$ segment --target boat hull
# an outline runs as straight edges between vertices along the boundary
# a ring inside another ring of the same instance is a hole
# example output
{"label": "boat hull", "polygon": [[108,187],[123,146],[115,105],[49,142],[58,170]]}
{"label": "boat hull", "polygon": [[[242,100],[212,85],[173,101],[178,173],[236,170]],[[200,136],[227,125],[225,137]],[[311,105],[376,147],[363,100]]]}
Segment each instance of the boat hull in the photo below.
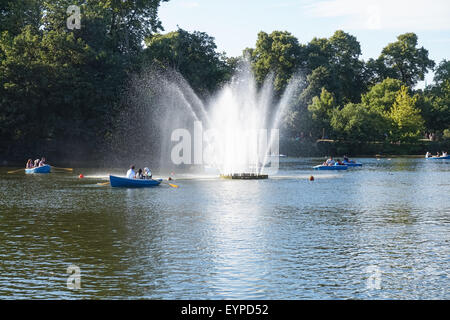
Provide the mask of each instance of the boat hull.
{"label": "boat hull", "polygon": [[446,159],[450,159],[450,154],[449,156],[441,157],[443,156],[439,157],[429,157],[425,159],[429,160],[435,160]]}
{"label": "boat hull", "polygon": [[25,173],[29,174],[42,173],[40,174],[50,173],[51,171],[51,166],[49,165],[45,165],[43,166],[29,169],[25,169]]}
{"label": "boat hull", "polygon": [[145,188],[154,187],[160,185],[162,179],[155,179],[157,180],[149,179],[150,180],[142,179],[129,179],[127,178],[114,176],[110,175],[110,183],[111,187],[124,188]]}
{"label": "boat hull", "polygon": [[347,170],[348,168],[348,166],[346,165],[334,165],[330,166],[320,165],[316,165],[318,166],[314,166],[314,170]]}
{"label": "boat hull", "polygon": [[349,167],[360,167],[363,165],[360,163],[344,162],[345,165]]}

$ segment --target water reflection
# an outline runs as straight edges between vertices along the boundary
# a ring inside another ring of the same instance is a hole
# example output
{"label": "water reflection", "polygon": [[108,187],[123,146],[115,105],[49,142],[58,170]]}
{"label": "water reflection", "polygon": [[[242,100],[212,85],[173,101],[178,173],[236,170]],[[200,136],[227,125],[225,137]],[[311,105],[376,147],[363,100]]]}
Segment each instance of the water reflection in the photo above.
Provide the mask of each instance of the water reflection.
{"label": "water reflection", "polygon": [[[95,179],[80,180],[68,174],[55,174],[45,176],[7,175],[5,169],[0,169],[0,297],[5,298],[78,298],[270,299],[426,298],[449,298],[449,210],[446,206],[450,192],[450,170],[448,166],[427,162],[422,159],[359,159],[366,164],[363,168],[339,174],[314,172],[310,169],[317,159],[287,159],[282,165],[278,178],[263,181],[181,180],[179,189],[165,187],[142,190],[127,190],[98,187]],[[66,288],[68,265],[78,265],[81,269],[81,290],[75,291]],[[367,267],[378,268],[381,278],[379,290],[367,287],[371,276]],[[317,181],[309,182],[306,178],[312,173]]]}

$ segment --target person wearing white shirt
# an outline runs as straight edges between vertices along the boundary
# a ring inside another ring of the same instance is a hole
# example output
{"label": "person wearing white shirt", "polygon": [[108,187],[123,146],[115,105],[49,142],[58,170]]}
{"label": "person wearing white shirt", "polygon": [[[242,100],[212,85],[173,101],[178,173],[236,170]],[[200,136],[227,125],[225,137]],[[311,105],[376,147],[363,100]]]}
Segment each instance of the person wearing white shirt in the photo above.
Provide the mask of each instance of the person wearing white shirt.
{"label": "person wearing white shirt", "polygon": [[127,172],[126,177],[129,179],[134,179],[136,174],[134,170],[135,168],[135,167],[133,164]]}
{"label": "person wearing white shirt", "polygon": [[152,179],[152,174],[149,168],[147,167],[145,167],[144,170],[144,177],[147,179]]}

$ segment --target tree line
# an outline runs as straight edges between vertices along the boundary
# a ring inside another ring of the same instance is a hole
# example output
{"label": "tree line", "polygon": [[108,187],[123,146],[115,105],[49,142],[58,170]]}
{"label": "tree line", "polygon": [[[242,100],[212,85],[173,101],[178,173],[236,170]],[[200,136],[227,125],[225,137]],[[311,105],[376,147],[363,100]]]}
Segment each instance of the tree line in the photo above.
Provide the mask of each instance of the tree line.
{"label": "tree line", "polygon": [[[189,32],[182,29],[164,34],[162,24],[158,17],[159,4],[167,0],[147,0],[133,1],[111,0],[86,1],[78,0],[34,0],[12,1],[0,1],[0,146],[5,153],[28,150],[37,145],[82,146],[88,150],[101,150],[114,133],[116,118],[124,107],[123,97],[132,76],[144,71],[151,64],[174,69],[181,73],[200,97],[207,98],[230,79],[242,59],[249,59],[256,78],[260,86],[269,74],[273,75],[275,92],[279,97],[293,76],[300,75],[301,94],[295,99],[283,123],[283,128],[286,138],[315,140],[321,138],[358,141],[414,141],[429,134],[433,139],[450,138],[450,61],[444,60],[437,64],[429,58],[427,49],[418,46],[418,37],[413,33],[400,34],[396,41],[387,45],[377,59],[361,60],[361,46],[354,36],[339,30],[329,38],[315,38],[305,44],[300,43],[296,37],[287,31],[259,32],[255,48],[246,48],[240,57],[228,57],[217,49],[214,38],[201,31]],[[80,29],[67,28],[68,10],[69,5],[79,6],[81,14]],[[415,89],[415,85],[431,70],[435,72],[434,82],[423,89]]]}

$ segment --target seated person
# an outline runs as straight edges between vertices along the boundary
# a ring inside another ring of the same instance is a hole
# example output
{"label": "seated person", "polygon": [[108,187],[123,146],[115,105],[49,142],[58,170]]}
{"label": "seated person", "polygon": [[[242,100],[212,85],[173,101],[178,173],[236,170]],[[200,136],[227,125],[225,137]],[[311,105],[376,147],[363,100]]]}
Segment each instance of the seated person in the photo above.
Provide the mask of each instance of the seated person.
{"label": "seated person", "polygon": [[44,156],[40,161],[39,163],[39,167],[44,166],[47,164],[45,162],[46,160]]}
{"label": "seated person", "polygon": [[327,162],[325,162],[327,166],[331,166],[334,165],[334,162],[332,157],[331,157],[327,160],[325,161]]}
{"label": "seated person", "polygon": [[143,179],[143,175],[141,167],[136,174],[136,177],[134,178],[139,179]]}
{"label": "seated person", "polygon": [[34,161],[34,167],[38,167],[39,165],[39,161],[41,160],[37,159]]}
{"label": "seated person", "polygon": [[33,168],[33,163],[32,159],[28,159],[28,160],[26,164],[26,169],[30,169]]}
{"label": "seated person", "polygon": [[131,167],[130,165],[130,169],[127,172],[126,177],[129,179],[134,179],[136,174],[134,170],[135,168],[135,167],[133,164]]}
{"label": "seated person", "polygon": [[144,170],[143,175],[145,180],[146,179],[152,179],[152,174],[149,168],[147,167],[145,167]]}

